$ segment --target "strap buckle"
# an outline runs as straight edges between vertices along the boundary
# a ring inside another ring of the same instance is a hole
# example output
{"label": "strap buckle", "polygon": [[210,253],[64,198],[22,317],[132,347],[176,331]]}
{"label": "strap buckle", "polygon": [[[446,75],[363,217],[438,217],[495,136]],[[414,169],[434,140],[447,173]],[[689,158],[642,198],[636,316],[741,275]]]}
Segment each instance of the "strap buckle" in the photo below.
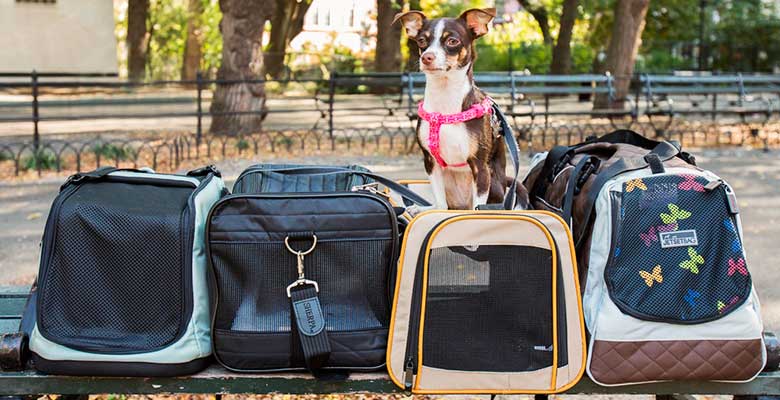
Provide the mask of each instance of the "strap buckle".
{"label": "strap buckle", "polygon": [[366,191],[376,195],[378,195],[390,200],[391,196],[389,194],[383,191],[379,190],[379,182],[373,182],[365,184],[353,186],[350,190],[352,192]]}
{"label": "strap buckle", "polygon": [[312,252],[316,246],[317,242],[317,236],[312,234],[313,242],[311,246],[308,250],[302,251],[296,250],[292,248],[289,242],[290,237],[288,235],[285,239],[285,245],[288,251],[296,255],[297,261],[297,265],[298,279],[287,286],[286,291],[288,298],[292,298],[291,291],[292,289],[298,286],[306,285],[310,285],[314,286],[316,292],[319,292],[319,287],[316,281],[310,280],[305,278],[304,263],[304,256]]}

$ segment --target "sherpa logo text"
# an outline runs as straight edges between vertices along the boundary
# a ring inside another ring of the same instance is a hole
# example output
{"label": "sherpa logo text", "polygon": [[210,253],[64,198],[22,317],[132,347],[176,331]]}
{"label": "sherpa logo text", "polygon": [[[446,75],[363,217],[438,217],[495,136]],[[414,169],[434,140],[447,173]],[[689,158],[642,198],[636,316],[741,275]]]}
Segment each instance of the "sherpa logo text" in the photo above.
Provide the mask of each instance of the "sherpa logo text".
{"label": "sherpa logo text", "polygon": [[660,244],[662,248],[685,247],[698,245],[697,235],[695,230],[680,230],[682,231],[662,232],[659,233]]}

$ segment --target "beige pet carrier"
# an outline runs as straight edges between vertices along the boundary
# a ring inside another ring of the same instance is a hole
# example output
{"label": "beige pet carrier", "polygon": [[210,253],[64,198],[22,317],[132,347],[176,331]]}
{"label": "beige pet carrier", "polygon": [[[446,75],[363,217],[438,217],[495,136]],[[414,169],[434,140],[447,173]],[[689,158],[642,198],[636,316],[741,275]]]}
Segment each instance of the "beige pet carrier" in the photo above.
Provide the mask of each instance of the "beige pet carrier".
{"label": "beige pet carrier", "polygon": [[407,228],[400,256],[388,347],[387,361],[390,377],[398,386],[419,394],[520,393],[555,393],[564,391],[574,385],[583,374],[585,362],[585,339],[575,259],[571,235],[564,221],[551,213],[539,211],[427,211],[416,216]]}

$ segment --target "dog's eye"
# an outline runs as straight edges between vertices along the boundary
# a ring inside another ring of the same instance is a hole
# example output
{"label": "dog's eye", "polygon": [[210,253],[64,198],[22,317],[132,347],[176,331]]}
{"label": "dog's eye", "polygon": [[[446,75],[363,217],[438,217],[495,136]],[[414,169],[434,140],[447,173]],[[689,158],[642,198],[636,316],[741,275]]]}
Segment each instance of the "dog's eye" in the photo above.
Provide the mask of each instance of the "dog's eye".
{"label": "dog's eye", "polygon": [[449,47],[456,47],[461,44],[460,40],[452,37],[447,39],[445,45]]}
{"label": "dog's eye", "polygon": [[419,47],[423,48],[427,47],[428,43],[426,38],[422,37],[417,39],[417,43]]}

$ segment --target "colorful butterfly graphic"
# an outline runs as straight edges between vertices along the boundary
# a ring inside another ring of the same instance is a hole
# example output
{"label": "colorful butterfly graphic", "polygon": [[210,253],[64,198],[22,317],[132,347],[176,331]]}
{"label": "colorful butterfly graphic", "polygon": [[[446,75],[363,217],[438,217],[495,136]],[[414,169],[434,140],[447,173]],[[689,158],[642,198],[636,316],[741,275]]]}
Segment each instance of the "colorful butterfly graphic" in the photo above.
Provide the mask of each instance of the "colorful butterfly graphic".
{"label": "colorful butterfly graphic", "polygon": [[697,298],[701,297],[700,293],[694,290],[690,289],[688,289],[688,290],[685,296],[684,295],[684,299],[691,307],[695,307],[695,302]]}
{"label": "colorful butterfly graphic", "polygon": [[661,225],[657,226],[656,229],[659,233],[662,232],[669,232],[676,231],[678,228],[678,224],[674,223],[670,224]]}
{"label": "colorful butterfly graphic", "polygon": [[647,232],[648,233],[641,233],[640,231],[640,237],[644,242],[647,247],[649,247],[652,243],[653,242],[657,242],[658,240],[655,227],[651,226]]}
{"label": "colorful butterfly graphic", "polygon": [[660,216],[664,224],[672,224],[677,223],[677,221],[689,218],[692,215],[691,212],[679,208],[676,204],[668,204],[669,214],[665,213],[661,213]]}
{"label": "colorful butterfly graphic", "polygon": [[721,301],[716,302],[717,308],[719,313],[723,313],[726,309],[730,308],[736,304],[739,300],[739,296],[736,296],[732,297],[728,304],[726,304]]}
{"label": "colorful butterfly graphic", "polygon": [[642,270],[639,271],[639,275],[644,279],[647,286],[651,288],[656,280],[659,284],[663,282],[662,270],[660,265],[656,265],[652,270],[652,273]]}
{"label": "colorful butterfly graphic", "polygon": [[731,218],[726,218],[723,222],[725,228],[731,232],[736,232],[736,230]]}
{"label": "colorful butterfly graphic", "polygon": [[620,255],[621,251],[621,248],[620,247],[616,247],[614,251],[614,257],[616,258]]}
{"label": "colorful butterfly graphic", "polygon": [[685,191],[691,191],[691,190],[699,192],[704,192],[705,190],[704,186],[700,183],[695,181],[695,176],[691,175],[680,175],[684,179],[683,182],[679,183],[678,188]]}
{"label": "colorful butterfly graphic", "polygon": [[734,238],[731,244],[731,248],[733,252],[738,253],[739,253],[742,251],[742,247],[740,242],[738,238]]}
{"label": "colorful butterfly graphic", "polygon": [[686,269],[695,274],[699,274],[699,269],[698,265],[703,265],[705,261],[703,257],[697,253],[695,249],[691,247],[688,247],[688,254],[691,259],[682,261],[679,265],[681,268]]}
{"label": "colorful butterfly graphic", "polygon": [[635,189],[639,189],[645,191],[647,190],[647,187],[640,177],[636,179],[633,179],[626,182],[626,186],[625,191],[630,193],[631,192]]}
{"label": "colorful butterfly graphic", "polygon": [[730,259],[728,261],[728,270],[727,272],[728,276],[731,276],[738,272],[746,277],[748,274],[746,267],[745,260],[742,258],[736,259],[738,260]]}

